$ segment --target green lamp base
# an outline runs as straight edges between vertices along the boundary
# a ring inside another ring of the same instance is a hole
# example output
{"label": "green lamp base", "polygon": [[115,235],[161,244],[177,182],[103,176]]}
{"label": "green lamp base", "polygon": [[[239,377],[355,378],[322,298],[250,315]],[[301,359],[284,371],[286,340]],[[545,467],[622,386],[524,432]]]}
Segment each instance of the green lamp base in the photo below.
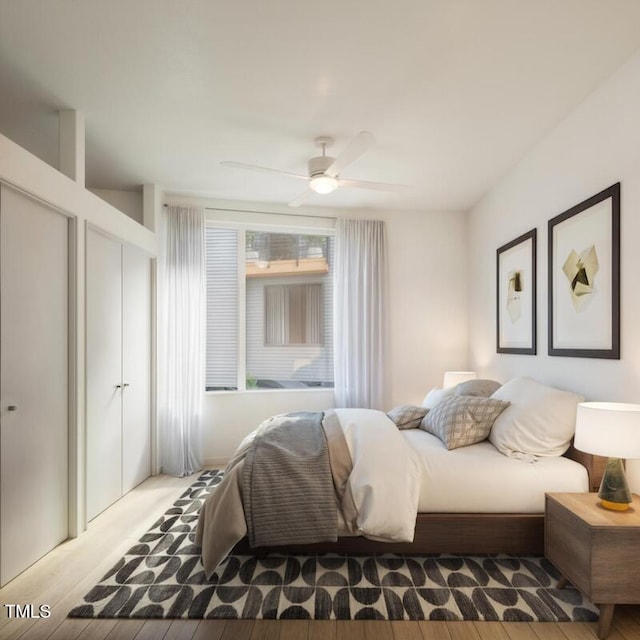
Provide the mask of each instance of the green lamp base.
{"label": "green lamp base", "polygon": [[632,501],[632,496],[625,475],[623,463],[620,458],[609,458],[605,470],[598,495],[601,500],[601,505],[605,508],[618,511],[624,511],[628,509],[629,505]]}

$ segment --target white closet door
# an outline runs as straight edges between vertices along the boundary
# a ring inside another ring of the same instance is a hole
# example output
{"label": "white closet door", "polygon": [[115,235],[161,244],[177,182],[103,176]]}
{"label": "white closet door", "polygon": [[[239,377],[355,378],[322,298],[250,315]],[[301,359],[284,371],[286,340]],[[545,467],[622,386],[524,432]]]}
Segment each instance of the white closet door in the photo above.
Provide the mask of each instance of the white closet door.
{"label": "white closet door", "polygon": [[0,431],[0,582],[2,586],[66,538],[68,530],[68,221],[66,217],[3,186],[0,190],[0,387],[1,398]]}
{"label": "white closet door", "polygon": [[121,333],[122,329],[122,279],[121,275],[122,245],[90,228],[87,232],[86,253],[86,299],[87,419],[86,463],[87,481],[86,493],[87,519],[92,519],[122,496],[122,371],[121,367],[122,357]]}
{"label": "white closet door", "polygon": [[123,245],[123,252],[123,415],[123,493],[128,492],[151,474],[150,406],[151,317],[151,263],[149,257],[134,247]]}

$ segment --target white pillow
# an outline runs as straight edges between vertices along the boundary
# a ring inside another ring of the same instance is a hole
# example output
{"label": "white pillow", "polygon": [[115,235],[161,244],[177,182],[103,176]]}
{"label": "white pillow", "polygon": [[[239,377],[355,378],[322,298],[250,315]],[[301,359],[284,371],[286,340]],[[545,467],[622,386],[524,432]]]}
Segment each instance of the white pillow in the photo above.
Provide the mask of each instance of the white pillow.
{"label": "white pillow", "polygon": [[423,408],[432,409],[443,400],[448,397],[454,394],[455,387],[452,387],[443,389],[435,387],[428,392],[422,403]]}
{"label": "white pillow", "polygon": [[491,397],[512,403],[495,420],[489,438],[490,442],[503,454],[512,457],[533,459],[532,456],[560,456],[568,449],[575,430],[576,406],[585,399],[577,394],[547,386],[527,377],[522,377],[511,380],[498,389]]}

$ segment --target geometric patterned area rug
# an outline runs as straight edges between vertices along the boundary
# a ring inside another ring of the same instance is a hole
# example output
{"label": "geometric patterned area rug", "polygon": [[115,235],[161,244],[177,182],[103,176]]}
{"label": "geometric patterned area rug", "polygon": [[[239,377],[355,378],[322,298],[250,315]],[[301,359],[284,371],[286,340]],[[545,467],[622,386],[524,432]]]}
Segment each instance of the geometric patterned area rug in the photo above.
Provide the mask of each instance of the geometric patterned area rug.
{"label": "geometric patterned area rug", "polygon": [[507,555],[468,556],[438,555],[410,556],[393,554],[369,556],[324,554],[295,556],[273,555],[262,557],[230,555],[220,565],[210,581],[205,577],[194,535],[200,505],[222,478],[221,472],[209,471],[202,475],[100,581],[70,613],[70,617],[95,618],[260,618],[525,621],[596,621],[599,611],[574,588],[555,589],[558,575],[552,564],[542,557],[518,557]]}

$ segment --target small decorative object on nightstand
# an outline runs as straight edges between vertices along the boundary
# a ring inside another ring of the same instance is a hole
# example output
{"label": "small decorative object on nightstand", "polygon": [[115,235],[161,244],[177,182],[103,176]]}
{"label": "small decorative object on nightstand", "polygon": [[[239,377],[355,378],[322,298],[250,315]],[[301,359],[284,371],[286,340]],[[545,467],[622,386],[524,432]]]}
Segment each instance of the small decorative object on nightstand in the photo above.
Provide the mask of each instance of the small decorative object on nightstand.
{"label": "small decorative object on nightstand", "polygon": [[622,511],[626,510],[631,502],[631,494],[625,476],[622,458],[640,458],[640,405],[619,403],[588,402],[578,404],[574,445],[576,449],[609,458],[598,495],[604,508]]}
{"label": "small decorative object on nightstand", "polygon": [[601,609],[598,627],[598,638],[607,638],[614,610],[616,604],[640,604],[640,574],[637,570],[635,561],[640,547],[640,497],[633,495],[630,510],[623,512],[605,509],[599,504],[596,494],[566,493],[546,494],[545,515],[545,555],[557,568],[563,577],[557,585],[560,589],[569,581]]}
{"label": "small decorative object on nightstand", "polygon": [[447,371],[444,373],[443,384],[443,388],[447,388],[454,387],[458,384],[467,381],[476,379],[477,375],[475,371]]}

